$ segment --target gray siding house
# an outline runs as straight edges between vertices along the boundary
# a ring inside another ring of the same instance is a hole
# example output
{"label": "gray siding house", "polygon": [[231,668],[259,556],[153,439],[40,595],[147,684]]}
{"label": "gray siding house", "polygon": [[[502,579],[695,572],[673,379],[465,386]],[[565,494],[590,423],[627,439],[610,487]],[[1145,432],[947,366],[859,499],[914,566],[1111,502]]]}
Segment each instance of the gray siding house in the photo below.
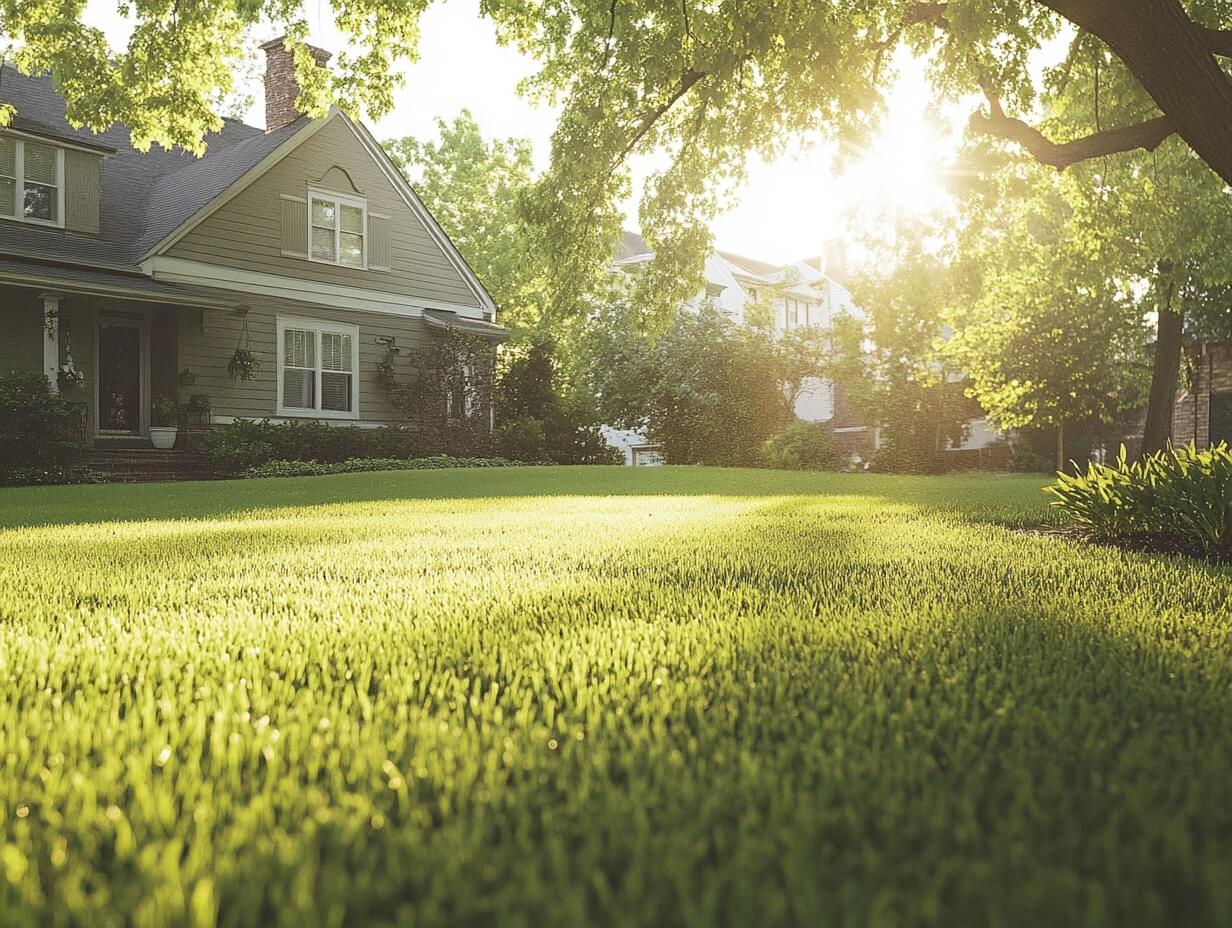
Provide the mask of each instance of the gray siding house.
{"label": "gray siding house", "polygon": [[[227,120],[200,159],[180,150],[137,152],[120,124],[98,135],[71,127],[48,77],[26,77],[7,65],[0,68],[0,100],[17,108],[12,126],[0,130],[0,371],[41,370],[83,406],[83,430],[96,446],[140,442],[149,434],[152,397],[176,397],[183,408],[192,393],[208,395],[214,423],[242,418],[309,419],[364,426],[396,423],[400,418],[378,381],[378,367],[391,344],[406,353],[439,329],[457,328],[497,339],[502,336],[491,297],[367,129],[337,109],[315,121],[294,110],[298,90],[283,42],[267,43],[265,129]],[[227,366],[237,348],[249,348],[261,363],[251,380],[232,378]]]}

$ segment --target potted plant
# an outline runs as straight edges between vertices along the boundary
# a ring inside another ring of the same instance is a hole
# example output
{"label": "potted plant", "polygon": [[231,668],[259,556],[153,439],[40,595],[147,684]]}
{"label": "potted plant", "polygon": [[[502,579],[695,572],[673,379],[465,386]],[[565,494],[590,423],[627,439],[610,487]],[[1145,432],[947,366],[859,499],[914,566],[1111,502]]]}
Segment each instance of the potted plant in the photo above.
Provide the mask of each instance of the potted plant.
{"label": "potted plant", "polygon": [[153,399],[151,406],[151,420],[150,435],[154,448],[162,450],[170,449],[174,446],[178,432],[178,409],[175,397],[161,393]]}
{"label": "potted plant", "polygon": [[242,381],[248,381],[252,379],[260,366],[260,361],[256,354],[244,347],[237,347],[228,364],[228,373],[235,379]]}

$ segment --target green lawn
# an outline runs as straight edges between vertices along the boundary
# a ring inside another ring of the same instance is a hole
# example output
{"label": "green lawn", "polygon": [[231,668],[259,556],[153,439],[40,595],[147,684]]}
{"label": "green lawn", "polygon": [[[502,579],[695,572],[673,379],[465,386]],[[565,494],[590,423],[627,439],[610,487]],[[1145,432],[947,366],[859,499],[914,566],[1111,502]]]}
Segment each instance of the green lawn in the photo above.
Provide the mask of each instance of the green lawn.
{"label": "green lawn", "polygon": [[1006,530],[1049,519],[1039,479],[1004,477],[904,478],[735,471],[535,468],[381,474],[202,484],[0,490],[0,925],[502,925],[1187,925],[1232,923],[1232,573],[1185,560],[1132,555]]}

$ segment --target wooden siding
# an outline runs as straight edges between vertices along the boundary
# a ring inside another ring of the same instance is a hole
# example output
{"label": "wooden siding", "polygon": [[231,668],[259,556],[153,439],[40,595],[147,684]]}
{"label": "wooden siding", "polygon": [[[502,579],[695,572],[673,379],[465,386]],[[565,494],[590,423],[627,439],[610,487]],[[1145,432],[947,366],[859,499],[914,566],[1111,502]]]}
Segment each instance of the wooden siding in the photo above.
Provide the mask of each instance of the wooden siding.
{"label": "wooden siding", "polygon": [[[1187,352],[1182,367],[1181,385],[1178,389],[1173,413],[1172,440],[1175,445],[1187,445],[1192,441],[1200,450],[1209,447],[1211,442],[1211,396],[1232,392],[1232,343],[1207,343]],[[1187,368],[1192,377],[1187,385],[1185,374]]]}
{"label": "wooden siding", "polygon": [[241,340],[244,318],[226,310],[181,310],[179,322],[179,366],[191,369],[197,378],[192,387],[180,387],[181,402],[186,402],[192,392],[210,395],[212,412],[215,417],[276,418],[277,372],[276,318],[281,315],[307,319],[348,323],[359,327],[359,420],[331,420],[336,425],[399,423],[405,419],[389,401],[384,388],[377,380],[377,367],[386,355],[386,347],[378,342],[379,337],[393,337],[403,353],[398,363],[404,372],[409,370],[409,354],[428,337],[426,325],[421,318],[322,307],[274,298],[258,297],[248,301],[249,348],[259,356],[261,366],[253,380],[243,382],[234,380],[227,374],[227,363]]}
{"label": "wooden siding", "polygon": [[93,154],[72,149],[65,149],[64,156],[65,205],[65,228],[70,231],[98,234],[100,230],[100,183],[101,157]]}
{"label": "wooden siding", "polygon": [[[197,226],[166,252],[169,256],[316,282],[345,285],[476,307],[481,305],[467,284],[342,118],[335,118],[261,177]],[[390,271],[348,268],[284,255],[281,196],[306,197],[308,189],[336,177],[340,165],[367,199],[370,211],[390,216]]]}

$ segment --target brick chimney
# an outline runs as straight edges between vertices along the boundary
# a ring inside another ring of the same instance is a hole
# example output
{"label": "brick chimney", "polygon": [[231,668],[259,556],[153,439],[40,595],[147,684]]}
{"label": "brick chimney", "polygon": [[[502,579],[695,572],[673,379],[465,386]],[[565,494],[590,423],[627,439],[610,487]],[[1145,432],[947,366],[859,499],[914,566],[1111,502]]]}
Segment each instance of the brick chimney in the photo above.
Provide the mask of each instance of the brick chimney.
{"label": "brick chimney", "polygon": [[[300,90],[294,71],[294,61],[292,53],[286,48],[285,37],[280,37],[261,45],[266,54],[266,67],[264,80],[266,121],[266,132],[278,129],[291,123],[304,114],[296,106]],[[318,67],[325,67],[331,56],[330,52],[308,45]]]}

